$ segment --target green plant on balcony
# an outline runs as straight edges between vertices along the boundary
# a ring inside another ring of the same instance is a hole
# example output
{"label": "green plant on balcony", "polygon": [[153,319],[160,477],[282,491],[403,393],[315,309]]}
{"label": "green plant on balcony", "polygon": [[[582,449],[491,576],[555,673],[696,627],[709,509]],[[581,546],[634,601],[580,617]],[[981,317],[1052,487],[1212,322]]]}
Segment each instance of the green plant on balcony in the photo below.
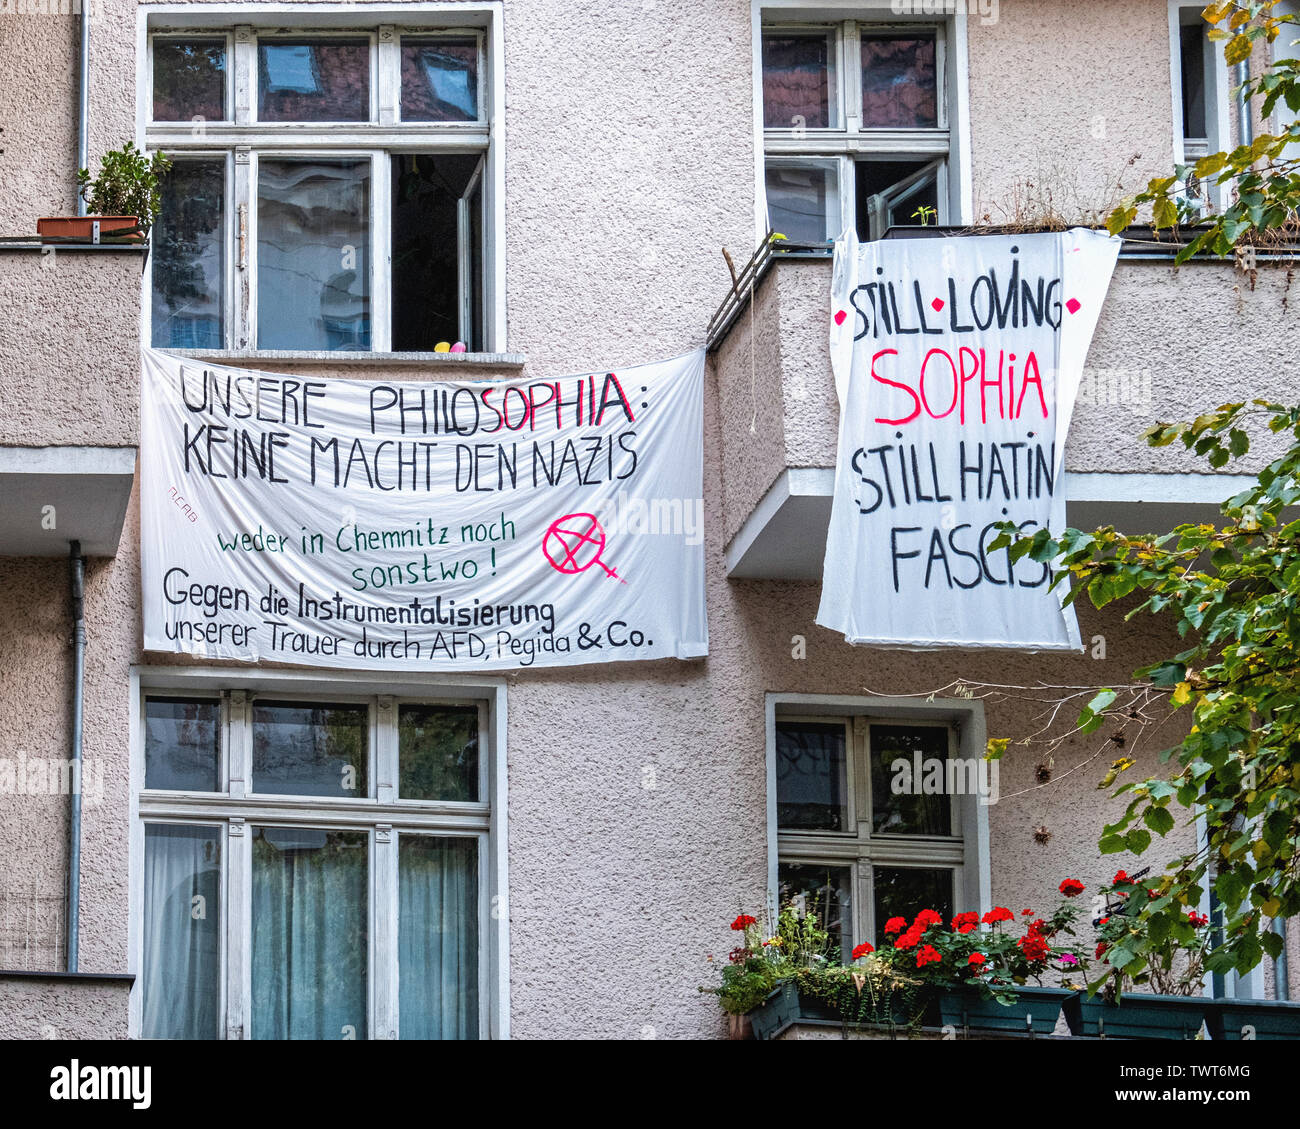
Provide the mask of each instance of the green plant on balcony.
{"label": "green plant on balcony", "polygon": [[134,216],[142,233],[146,235],[158,216],[161,205],[160,181],[171,168],[172,161],[161,152],[148,156],[129,141],[120,149],[112,150],[103,155],[97,175],[92,178],[87,168],[77,172],[78,193],[86,202],[89,212],[95,215],[116,216]]}

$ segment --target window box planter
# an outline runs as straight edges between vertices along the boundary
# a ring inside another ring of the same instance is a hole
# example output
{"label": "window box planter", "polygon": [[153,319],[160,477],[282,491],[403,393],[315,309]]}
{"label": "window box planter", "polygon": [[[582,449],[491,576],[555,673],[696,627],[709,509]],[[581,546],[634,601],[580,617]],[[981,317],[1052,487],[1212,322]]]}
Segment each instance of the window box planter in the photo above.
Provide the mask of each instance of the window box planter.
{"label": "window box planter", "polygon": [[1257,1040],[1300,1039],[1300,1002],[1230,999],[1224,998],[1211,1001],[1206,1019],[1213,1040],[1243,1040],[1248,1036]]}
{"label": "window box planter", "polygon": [[763,1003],[748,1013],[753,1035],[756,1040],[770,1040],[800,1016],[799,995],[793,983],[787,981],[776,988]]}
{"label": "window box planter", "polygon": [[977,1031],[1030,1032],[1036,1035],[1051,1035],[1063,1005],[1077,994],[1070,989],[1026,986],[1017,989],[1017,999],[1013,1005],[1004,1005],[993,999],[987,999],[971,988],[942,993],[937,1001],[943,1025]]}
{"label": "window box planter", "polygon": [[1064,1011],[1072,1034],[1078,1036],[1138,1039],[1196,1039],[1212,1003],[1205,998],[1136,993],[1124,993],[1119,1004],[1109,1003],[1097,997],[1089,998],[1086,992],[1079,992],[1065,1002]]}
{"label": "window box planter", "polygon": [[87,215],[83,216],[48,216],[37,218],[37,234],[43,238],[78,239],[89,243],[94,241],[94,224],[99,223],[99,238],[114,236],[143,241],[144,237],[137,229],[139,224],[138,217],[132,216]]}

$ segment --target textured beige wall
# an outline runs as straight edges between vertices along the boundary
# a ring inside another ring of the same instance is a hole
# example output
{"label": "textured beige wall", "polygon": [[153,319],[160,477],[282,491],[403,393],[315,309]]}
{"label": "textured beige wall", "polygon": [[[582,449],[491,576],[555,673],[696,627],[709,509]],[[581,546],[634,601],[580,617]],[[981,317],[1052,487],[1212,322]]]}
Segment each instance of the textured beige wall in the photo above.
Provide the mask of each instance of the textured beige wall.
{"label": "textured beige wall", "polygon": [[975,220],[988,214],[992,222],[1033,222],[1037,210],[1032,201],[1048,201],[1071,222],[1144,186],[1152,176],[1166,175],[1174,160],[1168,9],[1160,0],[1091,0],[1085,4],[1061,0],[1003,0],[995,24],[969,20],[970,98]]}
{"label": "textured beige wall", "polygon": [[130,984],[122,981],[103,981],[13,978],[0,975],[0,1039],[75,1039],[80,1040],[123,1039],[127,1037],[127,1001]]}
{"label": "textured beige wall", "polygon": [[[743,329],[727,344],[726,407],[709,381],[705,439],[711,656],[706,660],[521,673],[509,676],[511,992],[516,1035],[685,1036],[721,1033],[717,1008],[694,990],[710,976],[704,953],[726,951],[737,904],[757,905],[765,888],[764,694],[771,691],[819,693],[924,692],[954,679],[1114,682],[1171,644],[1117,618],[1084,612],[1084,635],[1106,634],[1109,659],[1037,659],[990,654],[912,656],[851,649],[813,624],[817,586],[724,580],[724,533],[785,459],[814,466],[833,428],[821,298],[825,267],[788,266],[776,272],[782,332],[759,329],[760,394],[770,386],[787,418],[782,429],[770,404],[751,438]],[[506,2],[508,347],[529,357],[530,377],[647,360],[696,345],[729,280],[719,247],[748,248],[754,223],[749,4]],[[1135,72],[1167,85],[1163,24],[1148,61],[1116,49],[1149,30],[1149,5],[1053,3],[1003,6],[1003,24],[971,37],[976,181],[990,190],[1052,148],[1098,169],[1136,148],[1155,160],[1168,140],[1167,95],[1133,89]],[[0,420],[4,442],[135,442],[137,260],[105,256],[44,277],[36,259],[0,258],[4,310],[22,326],[1,345],[0,374],[13,422]],[[119,557],[90,566],[86,758],[104,762],[105,799],[85,813],[82,969],[126,969],[127,669],[140,655],[138,500],[133,500]],[[58,752],[66,745],[67,633],[65,574],[58,562],[0,561],[0,740]],[[34,16],[19,63],[9,23],[0,76],[42,75],[0,83],[5,129],[20,112],[39,117],[42,145],[0,157],[0,230],[72,201],[62,160],[71,161],[70,22]],[[1104,804],[1085,769],[1064,783],[1005,801],[991,810],[994,898],[1041,908],[1065,871],[1093,882],[1128,860],[1096,858],[1094,843]],[[95,23],[91,152],[119,143],[133,132],[135,4],[112,0]],[[62,874],[63,805],[31,796],[1,809],[0,867],[56,881]],[[1182,307],[1212,334],[1242,325],[1226,272],[1175,282],[1155,266],[1116,284],[1156,320],[1162,301]],[[1115,144],[1094,161],[1072,130],[1080,93],[1107,106]],[[83,427],[68,408],[70,360],[91,373],[104,407]],[[1167,343],[1117,327],[1108,349],[1134,348],[1168,368]],[[1034,707],[991,707],[990,733],[1029,732]],[[1004,792],[1028,782],[1036,756],[1015,748],[1004,765]],[[1043,108],[1020,112],[1008,85],[1038,75]],[[1051,57],[1062,41],[1080,45],[1081,74],[1064,79]],[[1252,346],[1259,371],[1279,347],[1275,336]],[[106,330],[89,308],[126,315],[125,328]],[[1094,751],[1083,744],[1061,752],[1057,773]],[[1275,312],[1278,293],[1268,289],[1241,300]],[[790,659],[792,635],[808,637],[807,659]],[[40,1010],[74,1013],[63,997],[46,997]],[[1030,837],[1039,822],[1054,832],[1045,848]],[[364,366],[320,366],[321,373],[364,374]],[[654,765],[657,788],[643,788],[642,766]],[[1249,324],[1263,330],[1277,313],[1257,312]],[[587,727],[563,727],[581,705]]]}

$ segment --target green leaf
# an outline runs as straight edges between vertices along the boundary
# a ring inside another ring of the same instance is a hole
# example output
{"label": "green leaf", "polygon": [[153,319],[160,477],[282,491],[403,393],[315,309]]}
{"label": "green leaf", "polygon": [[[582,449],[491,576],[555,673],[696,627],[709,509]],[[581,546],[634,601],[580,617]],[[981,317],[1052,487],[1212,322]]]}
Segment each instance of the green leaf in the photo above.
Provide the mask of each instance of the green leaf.
{"label": "green leaf", "polygon": [[1152,831],[1162,836],[1166,835],[1176,824],[1173,816],[1166,807],[1148,807],[1143,813],[1143,820]]}
{"label": "green leaf", "polygon": [[1145,851],[1151,842],[1151,833],[1141,829],[1132,829],[1125,835],[1125,844],[1127,849],[1134,854],[1139,855]]}

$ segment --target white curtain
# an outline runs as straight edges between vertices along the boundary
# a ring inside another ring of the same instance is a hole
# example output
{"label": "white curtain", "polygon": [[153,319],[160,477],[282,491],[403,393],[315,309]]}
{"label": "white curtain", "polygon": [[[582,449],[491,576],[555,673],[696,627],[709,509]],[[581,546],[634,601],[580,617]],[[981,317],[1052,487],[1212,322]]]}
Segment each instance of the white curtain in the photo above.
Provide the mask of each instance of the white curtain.
{"label": "white curtain", "polygon": [[361,1039],[367,1037],[368,835],[364,832],[328,832],[324,830],[264,827],[255,829],[253,840],[252,914],[252,1037],[266,1039]]}
{"label": "white curtain", "polygon": [[399,998],[400,1036],[404,1039],[470,1039],[478,1037],[478,856],[476,839],[426,836],[402,833],[399,838]]}
{"label": "white curtain", "polygon": [[145,826],[144,914],[144,948],[142,970],[142,1035],[146,1038],[209,1039],[218,1037],[220,1018],[220,828],[212,827],[152,824]]}

